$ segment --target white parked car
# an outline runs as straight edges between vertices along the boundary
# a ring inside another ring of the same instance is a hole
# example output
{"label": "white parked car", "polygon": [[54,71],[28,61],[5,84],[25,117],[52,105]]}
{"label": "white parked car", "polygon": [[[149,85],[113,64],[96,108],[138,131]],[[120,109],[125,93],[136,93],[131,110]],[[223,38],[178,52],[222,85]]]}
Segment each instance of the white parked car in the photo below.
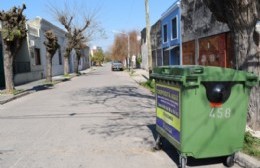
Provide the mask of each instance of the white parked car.
{"label": "white parked car", "polygon": [[112,71],[117,70],[118,70],[122,71],[123,69],[123,63],[121,61],[115,60],[113,61],[112,61],[111,65],[111,69]]}

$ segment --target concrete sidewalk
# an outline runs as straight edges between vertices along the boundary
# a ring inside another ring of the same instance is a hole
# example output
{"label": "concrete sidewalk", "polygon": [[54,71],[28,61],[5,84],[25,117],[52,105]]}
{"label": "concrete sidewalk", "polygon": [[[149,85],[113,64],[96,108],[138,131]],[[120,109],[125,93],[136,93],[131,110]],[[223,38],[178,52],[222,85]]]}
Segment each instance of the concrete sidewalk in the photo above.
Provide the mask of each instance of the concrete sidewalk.
{"label": "concrete sidewalk", "polygon": [[133,69],[132,73],[131,71],[130,74],[131,78],[136,81],[136,82],[140,84],[141,83],[146,82],[149,78],[149,72],[147,70],[141,69]]}
{"label": "concrete sidewalk", "polygon": [[[20,92],[17,94],[1,94],[1,92],[5,91],[0,89],[0,105],[4,104],[16,99],[37,91],[46,89],[54,86],[49,84],[45,83],[46,79],[42,79],[40,80],[34,81],[20,85],[16,86],[14,88]],[[76,76],[77,75],[73,73],[69,75],[71,76],[69,77],[65,77],[64,75],[54,76],[52,78],[54,85],[64,81],[70,80],[72,78]],[[80,71],[81,74],[85,74],[90,72],[96,68],[91,68],[84,70]]]}

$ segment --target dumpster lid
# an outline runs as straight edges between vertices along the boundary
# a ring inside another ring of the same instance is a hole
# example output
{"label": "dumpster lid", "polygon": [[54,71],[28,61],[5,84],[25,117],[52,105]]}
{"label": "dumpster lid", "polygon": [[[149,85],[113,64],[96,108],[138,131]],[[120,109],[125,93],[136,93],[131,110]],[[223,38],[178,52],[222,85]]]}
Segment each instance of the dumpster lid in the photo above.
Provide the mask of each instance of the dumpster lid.
{"label": "dumpster lid", "polygon": [[252,73],[247,72],[228,68],[217,67],[211,66],[204,66],[188,65],[180,66],[182,65],[179,65],[175,66],[163,66],[154,68],[152,74],[151,73],[151,78],[156,79],[161,79],[175,81],[180,81],[186,83],[186,79],[187,80],[193,79],[193,83],[198,84],[201,82],[205,81],[234,82],[246,82],[248,86],[253,86],[257,84],[258,82],[258,77]]}

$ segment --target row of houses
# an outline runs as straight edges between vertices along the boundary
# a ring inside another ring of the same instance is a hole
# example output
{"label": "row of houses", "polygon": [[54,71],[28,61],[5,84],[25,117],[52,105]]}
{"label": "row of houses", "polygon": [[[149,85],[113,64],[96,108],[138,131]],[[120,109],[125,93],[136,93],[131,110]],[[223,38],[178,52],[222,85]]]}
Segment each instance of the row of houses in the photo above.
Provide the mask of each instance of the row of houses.
{"label": "row of houses", "polygon": [[[176,65],[206,65],[211,66],[232,67],[232,62],[234,53],[231,42],[231,34],[227,25],[216,20],[209,9],[204,5],[203,0],[178,0],[164,12],[161,17],[151,28],[150,37],[151,35],[151,42],[153,66]],[[148,55],[146,43],[146,29],[144,28],[141,32],[141,40],[142,64],[142,68],[148,69],[148,63],[147,59]]]}
{"label": "row of houses", "polygon": [[[64,63],[63,59],[64,59],[63,55],[65,51],[66,41],[66,32],[62,29],[54,25],[48,21],[40,17],[36,17],[35,19],[27,21],[26,25],[28,31],[27,38],[23,41],[22,46],[15,59],[14,64],[14,81],[15,85],[17,85],[45,78],[46,76],[46,49],[44,43],[45,39],[44,35],[46,31],[51,29],[57,37],[60,47],[54,56],[52,61],[53,65],[53,76],[60,75],[64,73],[63,67]],[[79,63],[79,71],[90,67],[90,50],[87,45],[82,51],[82,57]],[[4,87],[5,83],[3,63],[3,49],[1,37],[0,33],[0,87]],[[75,51],[72,50],[69,62],[70,72],[74,70],[76,56]]]}

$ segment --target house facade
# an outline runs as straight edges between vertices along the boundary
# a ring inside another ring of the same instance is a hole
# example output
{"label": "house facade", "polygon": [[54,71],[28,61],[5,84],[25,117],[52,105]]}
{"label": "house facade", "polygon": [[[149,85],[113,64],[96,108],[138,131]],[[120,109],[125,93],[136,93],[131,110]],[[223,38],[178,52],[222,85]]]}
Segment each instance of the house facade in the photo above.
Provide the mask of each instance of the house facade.
{"label": "house facade", "polygon": [[[161,57],[162,61],[161,65],[157,56],[157,63],[152,65],[160,66],[163,65],[200,65],[211,66],[232,67],[233,63],[232,63],[234,52],[232,46],[232,39],[230,31],[227,25],[216,20],[209,9],[204,5],[203,0],[177,0],[163,13],[160,19],[160,28],[161,36],[156,37],[151,33],[152,50],[154,51],[155,40],[161,43]],[[147,43],[143,43],[142,49],[143,57],[147,59],[145,52],[146,47],[144,45]],[[142,41],[145,41],[145,36],[142,36]],[[153,52],[153,58],[155,58],[155,52]]]}
{"label": "house facade", "polygon": [[81,52],[82,56],[81,60],[79,64],[80,64],[79,69],[79,70],[83,70],[91,67],[91,59],[90,52],[90,48],[89,46],[85,46],[82,50]]}
{"label": "house facade", "polygon": [[181,16],[180,1],[177,1],[171,6],[162,14],[161,21],[162,50],[163,60],[163,65],[178,65],[182,64],[182,58],[180,52],[181,54],[182,46],[181,48],[182,41],[180,24]]}
{"label": "house facade", "polygon": [[[152,67],[158,66],[162,66],[163,64],[162,50],[161,39],[161,20],[158,20],[155,24],[151,26],[150,35],[151,42],[152,58]],[[148,70],[148,47],[146,41],[146,28],[144,28],[141,32],[141,57],[142,59],[141,68],[144,69]]]}
{"label": "house facade", "polygon": [[44,19],[39,17],[34,19],[27,22],[27,28],[28,32],[26,41],[24,42],[15,62],[15,68],[14,83],[17,85],[45,78],[46,76],[46,49],[44,44],[43,44],[46,39],[44,35],[47,30],[52,30],[58,38],[58,42],[60,47],[55,54],[52,60],[52,69],[53,76],[63,74],[63,54],[65,51],[65,42],[66,37],[65,36],[66,32]]}
{"label": "house facade", "polygon": [[211,66],[232,67],[232,61],[233,51],[231,41],[231,35],[229,29],[227,25],[219,22],[215,19],[210,10],[204,5],[203,0],[177,0],[172,6],[167,9],[165,13],[163,13],[161,18],[162,24],[161,28],[162,30],[162,39],[163,61],[163,65],[200,65]]}
{"label": "house facade", "polygon": [[77,58],[76,53],[74,49],[72,50],[71,55],[69,61],[69,65],[70,73],[73,73],[74,71],[74,67],[77,66],[78,66],[79,71],[89,68],[91,65],[90,48],[87,46],[85,46],[81,51],[81,57],[79,61],[79,63],[80,64],[76,65],[76,60]]}
{"label": "house facade", "polygon": [[146,28],[144,28],[141,32],[141,53],[142,59],[141,68],[144,69],[148,70],[148,47],[146,41]]}
{"label": "house facade", "polygon": [[[35,19],[27,21],[26,26],[27,30],[27,36],[22,43],[21,48],[18,53],[14,62],[14,84],[17,85],[45,78],[46,76],[46,48],[44,44],[45,39],[45,31],[52,30],[57,37],[60,48],[56,52],[52,60],[52,76],[61,75],[64,73],[64,55],[66,47],[66,32],[60,28],[54,25],[48,21],[40,17],[36,17]],[[85,46],[82,50],[82,56],[80,60],[79,66],[79,70],[83,70],[90,67],[90,60],[89,47]],[[5,85],[3,59],[2,42],[0,33],[0,87],[4,87]],[[76,58],[74,50],[71,54],[69,63],[70,65],[70,71],[72,74]]]}
{"label": "house facade", "polygon": [[161,46],[162,40],[161,40],[162,35],[161,28],[161,20],[158,20],[153,26],[152,24],[150,35],[151,33],[151,41],[152,57],[152,65],[153,67],[157,66],[161,66],[163,65],[162,48],[162,44]]}
{"label": "house facade", "polygon": [[231,67],[232,65],[232,61],[233,51],[231,41],[231,35],[229,29],[227,25],[216,20],[210,11],[203,2],[203,0],[181,0],[181,20],[182,50],[183,65],[195,65],[193,64],[210,66]]}

